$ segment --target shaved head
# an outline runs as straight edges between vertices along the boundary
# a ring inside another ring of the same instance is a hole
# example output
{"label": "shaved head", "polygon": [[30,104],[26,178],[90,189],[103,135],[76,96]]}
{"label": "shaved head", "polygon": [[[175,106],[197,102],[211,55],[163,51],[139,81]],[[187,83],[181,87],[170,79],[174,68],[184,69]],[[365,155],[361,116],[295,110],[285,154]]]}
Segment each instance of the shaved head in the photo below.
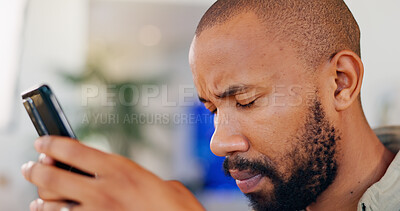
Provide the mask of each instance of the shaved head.
{"label": "shaved head", "polygon": [[342,0],[218,0],[209,9],[202,18],[196,30],[196,36],[199,37],[204,30],[223,24],[239,14],[250,12],[255,13],[264,25],[259,27],[264,27],[266,32],[266,36],[270,36],[289,45],[295,49],[298,54],[298,58],[304,62],[307,68],[314,69],[319,66],[322,62],[328,60],[341,50],[351,50],[360,56],[360,32],[359,27],[351,12]]}
{"label": "shaved head", "polygon": [[[334,210],[356,210],[356,197],[362,195],[352,195],[356,189],[347,187],[348,181],[353,179],[357,188],[357,179],[346,173],[354,169],[352,156],[364,137],[359,131],[361,127],[369,128],[360,104],[359,97],[364,71],[360,55],[360,30],[351,12],[342,0],[219,0],[205,13],[199,24],[189,52],[189,61],[198,95],[206,108],[215,115],[215,130],[210,142],[210,149],[217,156],[225,157],[224,167],[225,173],[235,179],[237,186],[248,197],[253,210],[322,210],[326,207],[330,207]],[[371,129],[365,129],[373,136]],[[359,133],[359,139],[353,135]],[[336,197],[336,201],[329,200]]]}

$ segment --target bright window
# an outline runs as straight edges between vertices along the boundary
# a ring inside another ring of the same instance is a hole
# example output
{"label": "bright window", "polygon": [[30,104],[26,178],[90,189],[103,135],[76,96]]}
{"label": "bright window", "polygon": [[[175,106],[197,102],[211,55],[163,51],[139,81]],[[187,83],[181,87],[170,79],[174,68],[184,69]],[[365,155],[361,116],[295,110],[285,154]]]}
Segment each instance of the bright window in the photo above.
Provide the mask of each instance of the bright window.
{"label": "bright window", "polygon": [[25,7],[25,0],[0,0],[0,100],[1,98],[0,107],[0,128],[3,129],[9,124],[13,115],[13,110],[16,91],[16,81],[19,65],[20,52],[21,32]]}

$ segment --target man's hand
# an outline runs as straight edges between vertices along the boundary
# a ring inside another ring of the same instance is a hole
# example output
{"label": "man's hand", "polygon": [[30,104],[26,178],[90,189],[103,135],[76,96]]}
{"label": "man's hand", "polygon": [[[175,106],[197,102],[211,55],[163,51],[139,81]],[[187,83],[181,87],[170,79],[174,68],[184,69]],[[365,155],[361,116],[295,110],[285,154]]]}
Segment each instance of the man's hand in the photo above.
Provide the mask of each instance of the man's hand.
{"label": "man's hand", "polygon": [[[74,201],[80,203],[72,207],[72,211],[95,210],[139,210],[137,211],[166,210],[176,211],[183,210],[205,210],[187,188],[177,181],[165,181],[126,158],[117,155],[105,153],[86,146],[72,139],[63,137],[48,136],[37,139],[35,143],[35,147],[38,152],[42,154],[39,163],[29,162],[22,166],[22,173],[27,180],[38,187],[39,195],[40,199],[36,200],[31,203],[31,210],[48,211],[59,210],[63,207],[68,206],[66,200]],[[60,169],[54,166],[54,159],[97,176],[92,178]]]}

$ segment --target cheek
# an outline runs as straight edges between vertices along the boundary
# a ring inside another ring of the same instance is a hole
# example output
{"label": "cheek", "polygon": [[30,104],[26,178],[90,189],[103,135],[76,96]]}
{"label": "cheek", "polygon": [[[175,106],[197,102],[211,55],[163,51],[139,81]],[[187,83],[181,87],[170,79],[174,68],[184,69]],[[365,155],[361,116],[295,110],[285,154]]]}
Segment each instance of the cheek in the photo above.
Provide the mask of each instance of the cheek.
{"label": "cheek", "polygon": [[292,167],[292,163],[291,159],[296,149],[300,129],[304,126],[307,109],[301,106],[269,106],[265,107],[259,107],[253,111],[246,114],[241,117],[241,124],[242,134],[250,141],[250,150],[254,156],[259,156],[263,155],[269,158],[280,168],[280,172],[286,172]]}

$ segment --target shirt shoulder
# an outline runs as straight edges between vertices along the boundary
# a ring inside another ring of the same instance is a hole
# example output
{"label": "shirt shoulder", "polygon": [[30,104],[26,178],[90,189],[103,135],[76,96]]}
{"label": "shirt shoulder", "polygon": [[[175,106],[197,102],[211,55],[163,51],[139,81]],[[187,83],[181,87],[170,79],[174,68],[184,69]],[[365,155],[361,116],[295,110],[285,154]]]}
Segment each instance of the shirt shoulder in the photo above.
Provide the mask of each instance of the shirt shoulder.
{"label": "shirt shoulder", "polygon": [[359,202],[357,211],[400,211],[400,152],[399,154],[400,146],[400,126],[392,126],[390,127],[386,127],[378,128],[374,130],[378,137],[381,141],[388,149],[397,154],[384,175],[378,182],[374,184],[364,193]]}

